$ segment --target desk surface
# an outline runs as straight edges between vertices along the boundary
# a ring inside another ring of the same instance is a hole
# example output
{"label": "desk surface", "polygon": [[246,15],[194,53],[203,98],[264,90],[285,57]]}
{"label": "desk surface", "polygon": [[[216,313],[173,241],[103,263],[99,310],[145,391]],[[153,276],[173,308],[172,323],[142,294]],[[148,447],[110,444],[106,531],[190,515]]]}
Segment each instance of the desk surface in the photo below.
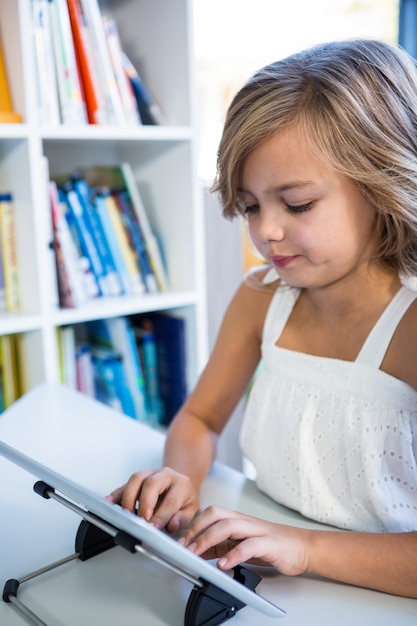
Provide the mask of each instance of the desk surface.
{"label": "desk surface", "polygon": [[[123,482],[132,473],[140,468],[159,467],[162,459],[164,436],[65,387],[41,385],[27,394],[0,417],[0,439],[87,487],[104,495]],[[98,623],[102,626],[121,624],[125,626],[141,623],[147,626],[182,626],[185,606],[192,585],[145,557],[130,554],[120,548],[115,548],[86,562],[73,561],[20,587],[19,598],[49,626],[83,626]],[[284,626],[364,626],[369,624],[411,626],[417,625],[417,602],[308,576],[285,577],[267,568],[257,568],[263,579],[257,590],[287,611],[287,616],[281,620],[273,620],[246,606],[233,619],[233,625],[260,626],[275,623]],[[74,553],[75,534],[81,518],[56,502],[39,498],[32,490],[36,478],[0,457],[1,495],[0,538],[0,586],[9,578],[20,578],[40,567]],[[284,523],[308,527],[319,526],[278,505],[258,491],[255,485],[241,474],[220,464],[216,464],[203,486],[202,505],[214,503]],[[0,602],[0,625],[21,626],[27,623],[9,604]]]}

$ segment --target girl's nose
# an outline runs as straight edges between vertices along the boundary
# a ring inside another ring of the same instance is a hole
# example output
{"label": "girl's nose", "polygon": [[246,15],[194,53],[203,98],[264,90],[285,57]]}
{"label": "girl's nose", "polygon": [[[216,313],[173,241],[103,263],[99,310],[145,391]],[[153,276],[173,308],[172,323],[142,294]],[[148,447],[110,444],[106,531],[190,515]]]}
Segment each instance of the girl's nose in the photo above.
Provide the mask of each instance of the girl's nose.
{"label": "girl's nose", "polygon": [[282,241],[285,236],[285,231],[283,221],[276,208],[271,210],[266,208],[259,211],[257,225],[257,231],[258,237],[265,241]]}

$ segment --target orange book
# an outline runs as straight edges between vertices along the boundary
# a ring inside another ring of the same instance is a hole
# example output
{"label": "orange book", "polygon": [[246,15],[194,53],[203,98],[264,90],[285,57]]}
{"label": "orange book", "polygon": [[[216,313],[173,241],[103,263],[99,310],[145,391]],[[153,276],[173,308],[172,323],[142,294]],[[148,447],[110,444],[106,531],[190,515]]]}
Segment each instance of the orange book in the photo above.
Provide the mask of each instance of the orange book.
{"label": "orange book", "polygon": [[9,88],[6,71],[1,43],[0,44],[0,123],[20,123],[22,120],[21,115],[13,111],[12,106]]}
{"label": "orange book", "polygon": [[89,124],[101,124],[105,123],[103,107],[96,76],[94,74],[93,64],[90,46],[88,40],[88,32],[81,6],[79,0],[67,0],[76,57],[84,94]]}

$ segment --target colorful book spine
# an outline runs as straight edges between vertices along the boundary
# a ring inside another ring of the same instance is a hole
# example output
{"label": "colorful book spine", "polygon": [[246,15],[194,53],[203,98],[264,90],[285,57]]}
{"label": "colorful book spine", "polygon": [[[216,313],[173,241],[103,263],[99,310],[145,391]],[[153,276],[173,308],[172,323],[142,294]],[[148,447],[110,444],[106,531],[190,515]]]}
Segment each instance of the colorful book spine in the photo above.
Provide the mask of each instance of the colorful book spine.
{"label": "colorful book spine", "polygon": [[94,345],[100,345],[115,350],[121,355],[123,362],[123,368],[127,390],[131,397],[132,405],[133,409],[127,414],[146,422],[147,416],[146,397],[144,391],[144,382],[132,330],[126,318],[122,317],[100,320],[95,320],[87,324],[87,331],[90,342]]}
{"label": "colorful book spine", "polygon": [[145,125],[157,125],[165,123],[165,118],[158,104],[155,102],[136,69],[126,54],[123,52],[123,63],[126,74],[128,76],[137,104],[142,123]]}
{"label": "colorful book spine", "polygon": [[145,291],[145,286],[138,267],[134,253],[130,245],[127,233],[126,232],[114,197],[110,193],[104,197],[110,221],[124,261],[129,279],[129,294],[134,295],[142,295]]}
{"label": "colorful book spine", "polygon": [[141,121],[137,105],[130,82],[124,69],[123,62],[123,53],[118,31],[117,25],[114,19],[106,16],[102,16],[104,32],[114,74],[125,116],[125,123],[136,126],[141,124]]}
{"label": "colorful book spine", "polygon": [[52,32],[49,13],[48,0],[32,0],[32,21],[33,37],[35,48],[35,54],[37,66],[37,71],[36,75],[38,83],[38,118],[40,124],[57,125],[60,123],[60,115],[58,89],[56,80],[55,61],[52,38]]}
{"label": "colorful book spine", "polygon": [[76,366],[77,389],[90,397],[95,398],[94,369],[92,359],[91,349],[88,343],[78,343],[76,346],[75,356]]}
{"label": "colorful book spine", "polygon": [[130,240],[131,246],[135,252],[137,257],[137,261],[147,292],[152,293],[158,292],[158,285],[153,271],[150,262],[145,240],[139,223],[135,218],[129,195],[125,189],[112,194],[117,203],[125,229],[128,234]]}
{"label": "colorful book spine", "polygon": [[62,123],[66,125],[83,125],[87,124],[87,116],[85,106],[82,95],[77,66],[67,4],[66,0],[49,0],[50,22],[54,49],[56,76],[57,81],[61,116]]}
{"label": "colorful book spine", "polygon": [[73,219],[78,235],[83,255],[89,259],[92,271],[96,279],[99,289],[99,295],[106,296],[111,295],[107,284],[105,268],[102,263],[87,219],[81,203],[72,183],[68,182],[61,187],[62,196],[68,207]]}
{"label": "colorful book spine", "polygon": [[120,167],[124,185],[128,193],[138,222],[142,230],[145,239],[152,268],[158,282],[160,291],[166,291],[169,287],[168,278],[165,269],[160,249],[156,238],[151,228],[150,224],[134,175],[131,165],[127,162],[123,162]]}
{"label": "colorful book spine", "polygon": [[90,229],[103,270],[104,276],[103,280],[106,284],[106,293],[112,296],[116,296],[120,295],[122,290],[111,251],[108,244],[104,229],[95,205],[91,197],[91,190],[86,182],[83,178],[74,178],[73,183],[75,191],[82,206],[83,215],[88,228]]}
{"label": "colorful book spine", "polygon": [[113,227],[108,211],[106,196],[110,195],[110,191],[102,190],[96,194],[95,201],[97,210],[115,265],[121,285],[123,294],[131,294],[131,286],[129,274],[116,236]]}
{"label": "colorful book spine", "polygon": [[149,421],[152,426],[159,426],[163,424],[163,410],[160,390],[156,341],[152,320],[145,317],[140,319],[139,325],[133,324],[133,329],[139,354],[141,358],[142,367],[144,376],[145,387],[147,398]]}
{"label": "colorful book spine", "polygon": [[90,124],[108,124],[102,95],[97,77],[95,74],[93,62],[90,37],[81,5],[79,0],[67,0],[76,57],[82,84],[88,119]]}
{"label": "colorful book spine", "polygon": [[185,328],[185,320],[172,314],[162,313],[154,313],[148,316],[152,322],[156,343],[160,393],[163,409],[163,415],[162,422],[164,426],[168,426],[179,409],[185,401],[187,394],[186,363]]}
{"label": "colorful book spine", "polygon": [[15,223],[14,208],[11,194],[0,194],[0,220],[1,248],[4,279],[6,310],[10,312],[15,312],[19,310],[21,305],[20,298],[19,273],[17,255],[17,245],[15,227]]}
{"label": "colorful book spine", "polygon": [[59,303],[62,308],[73,308],[78,307],[85,303],[89,298],[85,283],[83,265],[78,251],[71,234],[65,215],[65,205],[60,204],[58,190],[55,181],[50,181],[49,186],[51,211],[53,230],[53,245],[55,254],[59,299]]}
{"label": "colorful book spine", "polygon": [[91,351],[96,399],[114,409],[129,415],[131,411],[131,406],[129,396],[125,393],[126,389],[123,373],[123,361],[121,355],[111,349],[99,346],[91,345]]}
{"label": "colorful book spine", "polygon": [[59,328],[58,334],[59,344],[59,351],[61,360],[60,369],[62,373],[61,382],[73,389],[77,389],[77,373],[75,353],[76,353],[76,345],[75,330],[73,326],[64,326]]}
{"label": "colorful book spine", "polygon": [[97,80],[100,86],[100,90],[103,95],[103,102],[106,113],[106,117],[109,124],[124,125],[126,120],[116,80],[113,71],[110,54],[108,49],[99,5],[97,0],[80,0],[81,8],[90,38],[92,63]]}

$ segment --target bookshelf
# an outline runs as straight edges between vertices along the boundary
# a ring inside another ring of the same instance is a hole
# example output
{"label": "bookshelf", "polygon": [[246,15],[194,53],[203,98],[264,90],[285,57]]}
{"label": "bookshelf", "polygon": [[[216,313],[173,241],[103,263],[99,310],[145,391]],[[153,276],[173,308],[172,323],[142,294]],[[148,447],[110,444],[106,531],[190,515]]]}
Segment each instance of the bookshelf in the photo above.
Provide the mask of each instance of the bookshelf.
{"label": "bookshelf", "polygon": [[[204,233],[201,193],[196,172],[196,145],[191,0],[100,0],[101,11],[116,20],[124,50],[140,70],[142,78],[164,112],[167,123],[159,126],[95,126],[39,125],[36,107],[36,75],[33,56],[30,10],[30,0],[0,1],[1,38],[13,108],[22,115],[22,124],[0,124],[0,191],[12,193],[14,202],[21,303],[19,313],[0,313],[0,335],[17,334],[18,338],[23,393],[40,382],[59,382],[57,332],[58,327],[100,319],[159,311],[175,312],[186,320],[187,377],[189,389],[194,384],[207,356]],[[153,229],[161,237],[171,288],[160,293],[95,299],[76,309],[60,309],[58,305],[53,251],[50,247],[51,223],[45,160],[51,176],[70,172],[77,168],[126,162],[131,165]]]}

